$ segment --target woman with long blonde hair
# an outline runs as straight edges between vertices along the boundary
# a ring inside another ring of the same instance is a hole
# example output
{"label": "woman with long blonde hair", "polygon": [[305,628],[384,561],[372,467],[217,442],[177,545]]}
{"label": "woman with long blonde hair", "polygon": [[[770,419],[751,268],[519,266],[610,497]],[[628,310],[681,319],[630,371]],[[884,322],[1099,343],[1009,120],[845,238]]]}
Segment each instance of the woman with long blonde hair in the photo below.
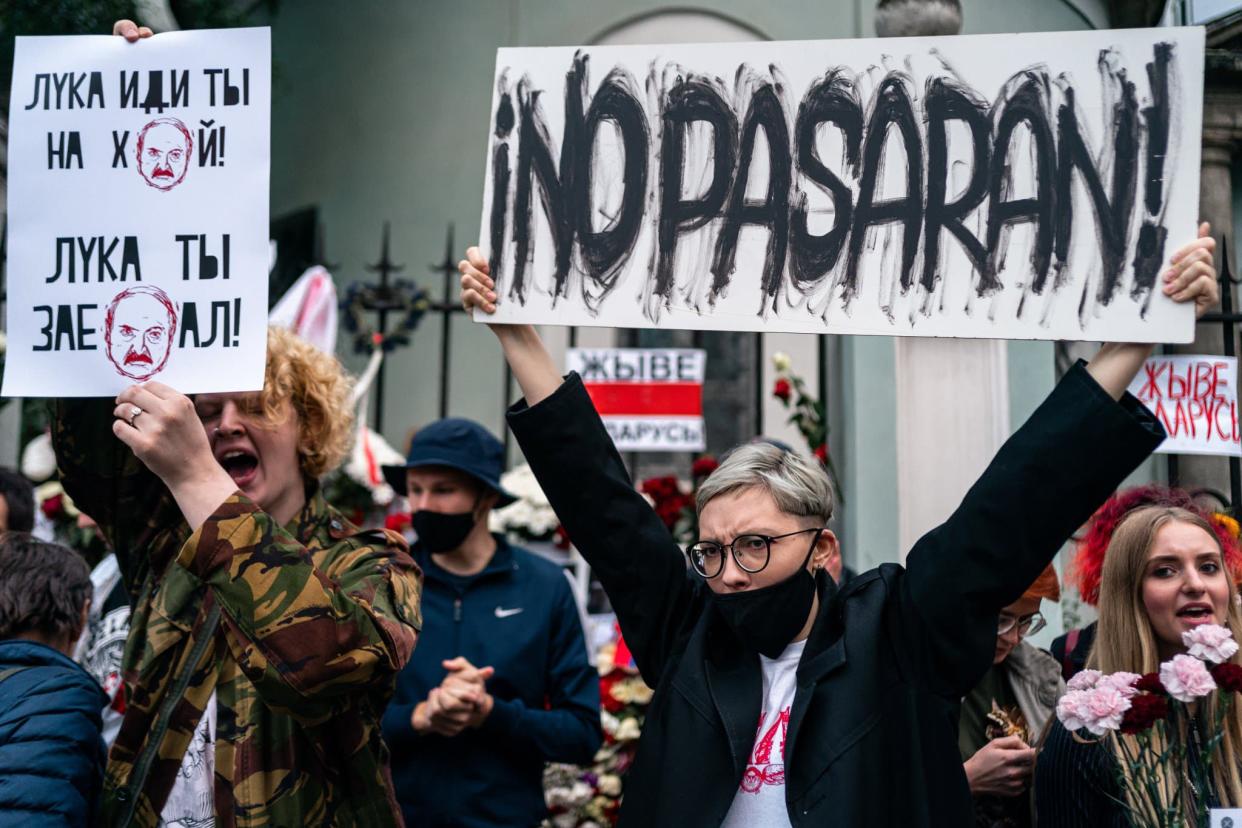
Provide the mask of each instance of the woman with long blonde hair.
{"label": "woman with long blonde hair", "polygon": [[[1107,673],[1122,671],[1143,674],[1157,672],[1161,663],[1187,651],[1181,634],[1203,624],[1219,624],[1237,633],[1242,627],[1236,588],[1226,568],[1220,540],[1206,519],[1186,509],[1151,505],[1131,512],[1116,529],[1105,556],[1100,591],[1098,632],[1087,667]],[[1036,771],[1036,807],[1040,826],[1103,826],[1128,824],[1115,771],[1127,748],[1132,757],[1137,746],[1118,741],[1133,738],[1114,734],[1095,742],[1083,742],[1056,722],[1038,759]],[[1169,800],[1180,794],[1188,814],[1192,802],[1233,807],[1242,806],[1242,778],[1239,773],[1238,749],[1242,744],[1242,704],[1231,707],[1224,722],[1224,737],[1214,752],[1209,790],[1199,790],[1192,784],[1190,768],[1182,768],[1162,786],[1162,795]],[[1197,711],[1198,721],[1213,721],[1211,702]],[[1242,665],[1242,653],[1230,660]],[[1175,733],[1173,738],[1188,738],[1188,733]]]}

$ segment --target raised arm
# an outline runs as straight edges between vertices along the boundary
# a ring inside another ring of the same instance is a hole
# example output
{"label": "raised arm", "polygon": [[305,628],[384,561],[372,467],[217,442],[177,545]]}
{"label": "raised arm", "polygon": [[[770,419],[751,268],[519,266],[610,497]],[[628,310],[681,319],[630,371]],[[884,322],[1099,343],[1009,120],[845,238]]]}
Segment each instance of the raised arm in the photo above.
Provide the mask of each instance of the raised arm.
{"label": "raised arm", "polygon": [[[897,622],[914,642],[911,668],[945,696],[956,697],[968,691],[988,665],[995,641],[995,619],[1000,609],[1017,598],[1054,556],[1063,543],[1166,436],[1158,421],[1126,390],[1152,349],[1148,345],[1107,345],[1089,365],[1072,368],[1027,422],[1004,445],[949,520],[920,539],[907,558],[907,571],[895,608]],[[1176,253],[1165,276],[1165,293],[1178,301],[1194,301],[1200,315],[1217,301],[1216,275],[1211,263],[1212,242],[1204,225],[1197,240]]]}
{"label": "raised arm", "polygon": [[[1210,235],[1210,225],[1205,222],[1199,226],[1197,239],[1177,251],[1171,258],[1169,268],[1162,274],[1162,292],[1178,302],[1194,301],[1198,318],[1219,301],[1216,272],[1213,266],[1214,240]],[[1087,370],[1104,391],[1114,399],[1119,400],[1152,352],[1153,346],[1149,344],[1106,343],[1087,365]]]}
{"label": "raised arm", "polygon": [[[221,611],[221,627],[236,659],[268,706],[281,709],[309,724],[319,723],[350,703],[350,695],[377,689],[387,692],[391,678],[407,661],[422,623],[417,614],[422,581],[401,537],[382,533],[359,536],[318,499],[302,516],[328,525],[315,526],[315,540],[286,530],[295,514],[273,514],[243,495],[212,454],[204,428],[189,399],[164,385],[152,382],[123,391],[115,406],[74,402],[60,405],[55,429],[57,453],[68,489],[100,523],[118,552],[134,564],[125,576],[132,590],[142,586],[151,567],[159,571],[161,588],[154,593],[155,611],[172,618],[185,607],[183,597],[207,585]],[[325,534],[332,539],[331,549],[320,549]]]}
{"label": "raised arm", "polygon": [[[598,576],[617,613],[621,628],[646,682],[653,687],[701,610],[702,589],[688,577],[685,557],[653,509],[636,490],[578,375],[563,380],[535,330],[531,326],[490,325],[501,343],[506,358],[526,397],[509,411],[508,420],[528,462],[570,538]],[[473,247],[461,263],[463,306],[489,313],[494,312],[496,296],[485,258]]]}
{"label": "raised arm", "polygon": [[[523,393],[527,405],[533,407],[551,395],[562,383],[562,378],[535,329],[529,325],[488,324],[499,340],[506,359]],[[494,312],[497,299],[494,282],[489,275],[489,264],[478,247],[471,247],[459,265],[462,288],[461,301],[467,310],[478,308],[489,314]]]}
{"label": "raised arm", "polygon": [[[152,563],[151,549],[176,550],[191,534],[165,484],[141,462],[128,447],[112,435],[113,403],[110,399],[57,399],[52,405],[52,439],[62,484],[77,507],[96,522],[103,537],[116,553],[127,589],[134,598]],[[170,551],[158,565],[166,562]]]}

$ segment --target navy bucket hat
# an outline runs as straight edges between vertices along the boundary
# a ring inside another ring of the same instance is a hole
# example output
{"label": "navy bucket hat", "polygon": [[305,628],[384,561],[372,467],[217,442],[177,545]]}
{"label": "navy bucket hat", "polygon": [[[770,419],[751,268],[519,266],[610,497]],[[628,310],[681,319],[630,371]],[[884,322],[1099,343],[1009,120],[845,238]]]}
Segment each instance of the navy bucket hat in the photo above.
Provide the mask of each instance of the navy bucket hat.
{"label": "navy bucket hat", "polygon": [[499,478],[504,468],[504,453],[502,444],[480,424],[464,418],[446,418],[432,423],[419,430],[411,442],[405,465],[386,465],[381,468],[389,485],[402,496],[407,494],[407,469],[434,466],[456,469],[474,478],[498,494],[500,498],[496,507],[502,507],[515,502],[517,498],[502,488]]}

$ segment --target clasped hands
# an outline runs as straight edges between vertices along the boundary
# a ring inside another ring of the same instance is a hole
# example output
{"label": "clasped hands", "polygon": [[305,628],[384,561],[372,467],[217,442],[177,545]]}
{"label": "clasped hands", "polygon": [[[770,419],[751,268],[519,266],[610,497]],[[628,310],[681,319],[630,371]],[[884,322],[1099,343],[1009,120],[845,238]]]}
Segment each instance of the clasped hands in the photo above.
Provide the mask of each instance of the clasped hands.
{"label": "clasped hands", "polygon": [[425,700],[416,705],[411,718],[412,727],[418,734],[435,734],[453,738],[467,728],[477,728],[487,719],[493,708],[494,698],[486,691],[485,682],[495,673],[492,667],[477,668],[461,656],[442,662],[448,673],[440,685],[432,689]]}

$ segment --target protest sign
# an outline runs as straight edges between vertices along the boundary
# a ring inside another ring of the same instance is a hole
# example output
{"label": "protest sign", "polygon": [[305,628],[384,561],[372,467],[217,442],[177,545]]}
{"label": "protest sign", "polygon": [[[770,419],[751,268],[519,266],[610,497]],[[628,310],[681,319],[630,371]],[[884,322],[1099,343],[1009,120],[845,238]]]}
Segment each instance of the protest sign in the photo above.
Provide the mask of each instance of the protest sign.
{"label": "protest sign", "polygon": [[8,168],[7,351],[3,390],[5,396],[112,396],[133,383],[156,379],[185,393],[261,389],[266,349],[270,88],[270,34],[266,27],[234,30],[166,33],[132,44],[116,36],[17,37],[9,120]]}
{"label": "protest sign", "polygon": [[616,447],[625,451],[702,451],[706,446],[702,407],[702,386],[705,374],[706,352],[698,349],[568,349],[567,370],[578,372]]}
{"label": "protest sign", "polygon": [[501,296],[493,322],[931,336],[1186,342],[1193,337],[1193,312],[1161,295],[1158,280],[1169,254],[1194,237],[1197,225],[1204,38],[1200,28],[921,38],[498,50],[480,236]]}
{"label": "protest sign", "polygon": [[1237,363],[1236,357],[1178,355],[1150,357],[1128,389],[1153,412],[1167,431],[1168,437],[1156,450],[1163,453],[1242,456],[1239,427],[1236,383]]}

